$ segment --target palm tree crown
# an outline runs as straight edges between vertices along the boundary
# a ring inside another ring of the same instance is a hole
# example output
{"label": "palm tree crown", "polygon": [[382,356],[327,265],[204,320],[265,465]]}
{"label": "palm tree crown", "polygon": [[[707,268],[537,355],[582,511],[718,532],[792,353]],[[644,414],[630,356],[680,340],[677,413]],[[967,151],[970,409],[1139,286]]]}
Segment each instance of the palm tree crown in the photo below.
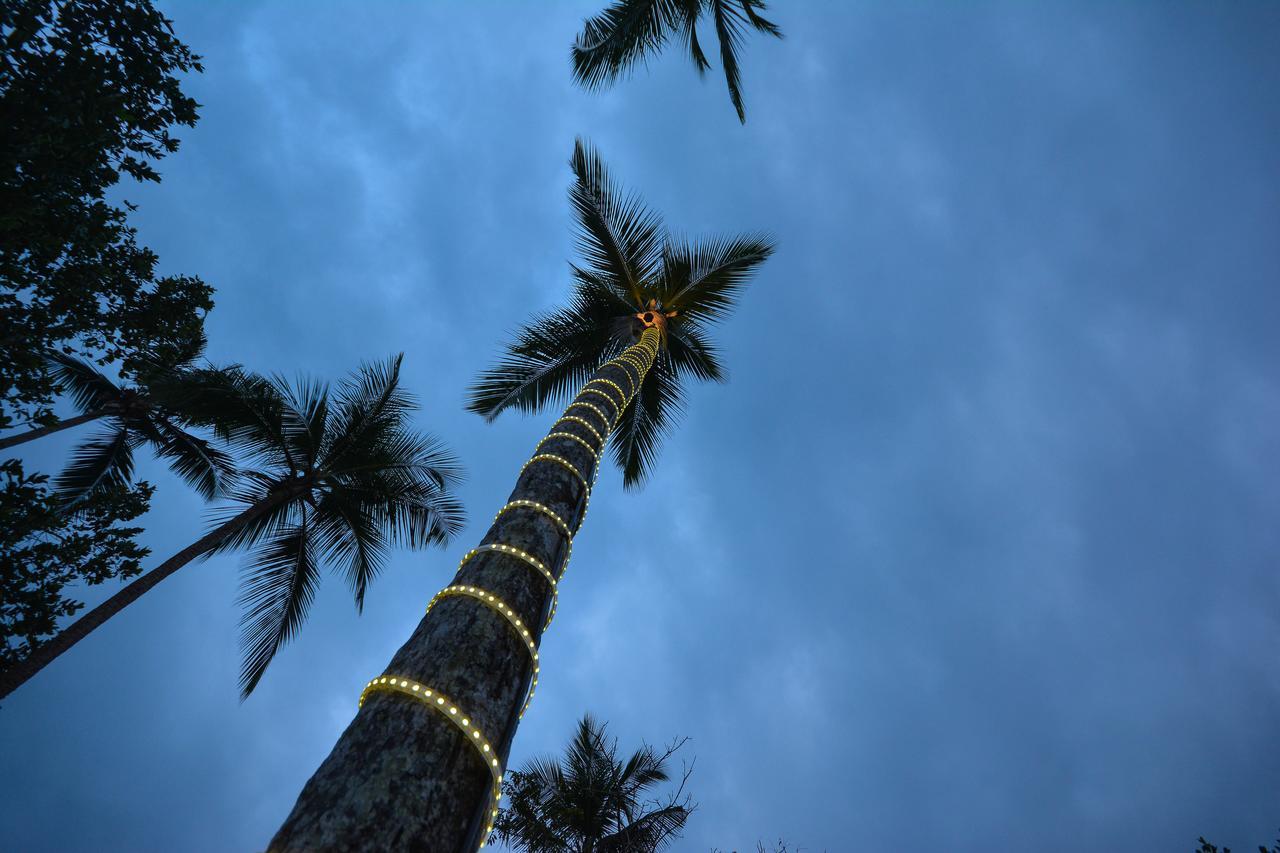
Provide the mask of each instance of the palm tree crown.
{"label": "palm tree crown", "polygon": [[685,741],[678,741],[662,754],[646,744],[624,761],[617,759],[616,743],[607,739],[605,727],[589,714],[583,717],[563,759],[547,757],[530,761],[523,770],[511,772],[504,786],[510,802],[494,824],[497,839],[524,853],[576,853],[583,850],[598,853],[654,853],[676,840],[694,806],[683,793],[683,785],[664,801],[645,800],[652,788],[669,780],[668,760]]}
{"label": "palm tree crown", "polygon": [[50,373],[83,414],[104,418],[107,428],[77,447],[68,466],[54,483],[62,503],[73,509],[84,497],[110,487],[128,485],[132,478],[134,449],[148,443],[157,455],[169,462],[171,469],[208,501],[218,495],[234,474],[232,458],[184,428],[192,423],[183,410],[183,403],[224,383],[224,370],[192,366],[198,350],[176,365],[155,368],[146,376],[144,387],[119,386],[92,365],[71,355],[49,353]]}
{"label": "palm tree crown", "polygon": [[683,404],[685,379],[724,381],[725,374],[708,335],[710,325],[728,315],[752,272],[772,254],[772,241],[759,234],[690,242],[668,235],[659,217],[648,211],[636,197],[619,194],[598,154],[579,139],[571,163],[576,179],[569,193],[578,222],[578,244],[584,263],[571,265],[575,288],[568,308],[534,317],[520,332],[494,368],[483,373],[473,387],[467,407],[491,420],[508,407],[532,412],[576,389],[606,362],[633,343],[641,329],[655,325],[663,332],[663,347],[637,393],[624,410],[611,440],[613,456],[623,470],[626,487],[640,485],[656,463],[660,439]]}
{"label": "palm tree crown", "polygon": [[215,551],[252,547],[243,578],[242,644],[245,654],[240,677],[243,695],[251,693],[277,650],[300,629],[318,584],[320,562],[335,564],[351,587],[359,609],[369,584],[380,570],[392,545],[405,544],[413,548],[444,543],[463,526],[463,510],[449,490],[460,480],[460,467],[436,438],[410,430],[406,420],[415,403],[398,385],[401,358],[362,367],[357,377],[343,381],[332,395],[326,386],[302,380],[294,388],[282,379],[239,374],[228,393],[206,398],[206,421],[243,456],[246,467],[228,496],[239,506],[227,516],[251,510],[250,517],[216,546]]}
{"label": "palm tree crown", "polygon": [[683,42],[701,77],[710,66],[697,37],[697,21],[707,13],[713,20],[720,47],[721,59],[731,99],[741,122],[745,122],[737,54],[750,27],[781,39],[780,28],[759,14],[767,7],[763,0],[616,0],[612,6],[584,22],[584,28],[573,46],[571,55],[575,80],[588,88],[600,88],[612,83],[649,55],[659,52],[673,36]]}

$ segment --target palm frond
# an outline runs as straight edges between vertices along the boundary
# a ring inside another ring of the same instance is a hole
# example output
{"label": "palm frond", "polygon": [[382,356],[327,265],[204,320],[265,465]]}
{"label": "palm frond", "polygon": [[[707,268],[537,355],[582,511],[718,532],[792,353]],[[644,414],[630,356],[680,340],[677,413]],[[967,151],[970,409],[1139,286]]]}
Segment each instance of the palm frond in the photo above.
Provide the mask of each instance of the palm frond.
{"label": "palm frond", "polygon": [[239,602],[245,609],[241,622],[241,643],[244,654],[240,679],[242,698],[247,698],[257,685],[270,662],[281,646],[295,635],[305,618],[315,593],[319,577],[312,553],[310,521],[304,508],[302,519],[298,525],[281,532],[252,554],[244,574]]}
{"label": "palm frond", "polygon": [[274,469],[289,465],[289,444],[285,421],[285,410],[290,404],[273,380],[245,371],[235,370],[209,376],[204,392],[187,399],[181,410],[185,420],[211,428],[215,435],[229,445],[247,466]]}
{"label": "palm frond", "polygon": [[361,366],[356,377],[345,379],[336,390],[333,420],[323,454],[326,468],[343,468],[345,454],[352,452],[359,453],[361,448],[377,445],[383,438],[401,429],[407,415],[417,405],[412,396],[399,386],[399,375],[403,354],[398,354],[383,363],[368,363]]}
{"label": "palm frond", "polygon": [[702,330],[693,324],[681,322],[672,322],[668,329],[666,352],[670,359],[672,367],[677,377],[691,376],[701,381],[727,382],[727,375],[720,361],[715,348]]}
{"label": "palm frond", "polygon": [[583,384],[603,361],[613,357],[630,343],[632,305],[627,302],[624,293],[605,276],[571,265],[575,286],[568,310],[534,317],[508,346],[498,365],[482,374],[470,389],[467,408],[491,421],[508,407],[535,413],[548,403],[565,398]]}
{"label": "palm frond", "polygon": [[688,50],[699,76],[703,77],[710,66],[698,40],[696,26],[701,10],[701,0],[687,0],[682,5],[681,13],[678,25],[678,30]]}
{"label": "palm frond", "polygon": [[315,515],[315,541],[322,560],[337,563],[352,590],[358,612],[362,612],[364,599],[368,586],[380,571],[388,553],[387,539],[371,509],[351,491],[331,488],[317,503]]}
{"label": "palm frond", "polygon": [[492,421],[503,411],[513,407],[524,412],[536,412],[549,402],[563,398],[583,383],[602,361],[609,346],[609,328],[584,319],[573,312],[562,312],[538,317],[521,330],[494,367],[482,373],[470,388],[466,408]]}
{"label": "palm frond", "polygon": [[203,327],[199,327],[194,334],[163,348],[161,354],[138,355],[131,360],[131,373],[139,384],[149,389],[154,382],[167,382],[172,376],[194,369],[193,365],[203,356],[208,342]]}
{"label": "palm frond", "polygon": [[61,390],[69,395],[79,411],[85,413],[101,409],[113,403],[119,403],[123,391],[111,380],[89,363],[73,356],[56,352],[50,352],[46,355],[50,369],[50,374]]}
{"label": "palm frond", "polygon": [[576,142],[571,163],[576,179],[570,190],[570,199],[578,219],[577,240],[579,251],[595,273],[610,278],[625,293],[633,299],[637,311],[644,303],[641,285],[657,271],[661,258],[665,232],[660,218],[646,208],[636,195],[623,195],[613,184],[605,165],[596,151],[580,138]]}
{"label": "palm frond", "polygon": [[361,608],[366,588],[379,569],[389,546],[403,543],[414,549],[447,542],[463,528],[466,519],[461,505],[450,491],[462,477],[459,464],[438,439],[421,433],[401,431],[379,441],[375,447],[361,448],[354,443],[344,455],[347,468],[326,470],[324,493],[317,505],[317,540],[325,560],[340,560],[355,595],[357,607]]}
{"label": "palm frond", "polygon": [[619,78],[647,55],[660,50],[671,32],[683,17],[681,7],[689,5],[675,0],[619,0],[599,14],[587,19],[571,50],[574,80],[589,89],[599,88]]}
{"label": "palm frond", "polygon": [[221,494],[235,475],[234,461],[230,456],[207,441],[186,431],[162,415],[153,415],[135,428],[152,444],[157,456],[168,461],[170,468],[201,495],[206,500],[211,500]]}
{"label": "palm frond", "polygon": [[531,759],[522,770],[509,772],[504,785],[509,804],[495,822],[495,839],[512,846],[523,853],[566,853],[577,848],[571,844],[577,834],[567,820],[561,802],[564,780],[558,763],[552,756]]}
{"label": "palm frond", "polygon": [[738,296],[757,267],[770,257],[774,249],[772,241],[764,235],[745,235],[728,238],[713,239],[693,244],[683,241],[671,241],[664,253],[662,278],[659,285],[663,307],[677,311],[686,323],[713,322],[724,318],[731,312]]}
{"label": "palm frond", "polygon": [[783,33],[777,25],[761,16],[759,12],[767,9],[767,4],[762,0],[740,0],[743,9],[751,23],[757,30],[780,39],[783,38]]}
{"label": "palm frond", "polygon": [[63,507],[72,512],[78,503],[91,494],[107,489],[126,486],[131,482],[133,473],[133,438],[127,425],[118,418],[113,418],[110,432],[102,432],[79,445],[73,452],[70,464],[57,477],[54,484],[56,493]]}
{"label": "palm frond", "polygon": [[647,813],[630,822],[615,833],[600,840],[595,849],[601,853],[629,853],[633,851],[645,851],[649,853],[663,849],[675,841],[688,819],[689,809],[680,805],[670,805]]}
{"label": "palm frond", "polygon": [[220,419],[226,396],[239,392],[238,383],[244,381],[245,372],[239,364],[221,367],[191,367],[155,375],[149,378],[146,388],[147,395],[156,406],[172,413],[186,423],[194,425],[213,426]]}
{"label": "palm frond", "polygon": [[280,449],[285,453],[287,465],[300,471],[315,463],[321,452],[328,419],[328,389],[326,384],[303,376],[293,383],[276,374],[269,380],[276,390],[283,405],[280,410],[280,425],[283,442]]}
{"label": "palm frond", "polygon": [[249,506],[260,505],[266,507],[265,511],[255,516],[227,536],[211,549],[210,553],[223,553],[257,545],[265,540],[277,537],[286,529],[296,525],[301,497],[286,499],[281,495],[282,485],[279,480],[259,471],[243,471],[234,487],[225,495],[235,503],[211,513],[212,526],[216,527],[229,520]]}
{"label": "palm frond", "polygon": [[740,77],[737,55],[742,46],[747,21],[736,0],[709,0],[716,31],[720,46],[721,61],[731,99],[741,123],[745,123],[745,112],[742,99]]}
{"label": "palm frond", "polygon": [[612,455],[623,472],[625,489],[639,488],[658,463],[660,439],[673,427],[673,420],[682,412],[682,398],[681,385],[667,353],[662,351],[645,378],[640,391],[624,410],[622,417],[610,441]]}

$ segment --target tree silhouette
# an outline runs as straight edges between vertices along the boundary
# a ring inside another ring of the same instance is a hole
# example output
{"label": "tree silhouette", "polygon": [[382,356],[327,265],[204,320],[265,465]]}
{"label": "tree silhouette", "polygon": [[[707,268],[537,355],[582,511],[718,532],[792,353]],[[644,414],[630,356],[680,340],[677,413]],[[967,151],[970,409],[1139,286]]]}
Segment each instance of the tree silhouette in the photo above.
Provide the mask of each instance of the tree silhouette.
{"label": "tree silhouette", "polygon": [[659,52],[674,38],[686,47],[700,77],[711,67],[697,35],[697,23],[706,14],[712,19],[720,50],[720,57],[731,99],[740,121],[745,123],[738,56],[748,32],[753,29],[778,38],[782,37],[781,29],[761,15],[767,6],[762,0],[618,0],[599,14],[586,20],[571,52],[574,79],[588,89],[602,88],[613,83],[651,55]]}
{"label": "tree silhouette", "polygon": [[618,757],[616,740],[608,739],[606,725],[587,714],[582,718],[563,758],[545,757],[528,762],[523,769],[509,773],[503,784],[510,805],[495,819],[495,838],[522,853],[575,853],[588,850],[603,853],[653,853],[674,843],[695,807],[684,789],[693,767],[687,766],[677,789],[662,799],[648,799],[651,789],[670,780],[669,761],[688,739],[677,739],[663,753],[646,744],[623,760]]}
{"label": "tree silhouette", "polygon": [[192,417],[206,421],[247,463],[229,494],[233,502],[211,532],[108,598],[0,678],[2,698],[165,578],[196,559],[218,551],[250,549],[243,585],[241,689],[244,697],[254,689],[277,650],[297,632],[308,613],[323,562],[334,563],[347,580],[360,610],[368,585],[379,572],[392,545],[402,543],[414,548],[445,543],[462,525],[462,508],[450,492],[459,475],[457,463],[434,438],[411,430],[406,422],[414,402],[399,386],[399,356],[384,365],[366,365],[332,395],[325,386],[304,380],[294,388],[282,379],[232,373],[222,394],[204,394],[191,404]]}

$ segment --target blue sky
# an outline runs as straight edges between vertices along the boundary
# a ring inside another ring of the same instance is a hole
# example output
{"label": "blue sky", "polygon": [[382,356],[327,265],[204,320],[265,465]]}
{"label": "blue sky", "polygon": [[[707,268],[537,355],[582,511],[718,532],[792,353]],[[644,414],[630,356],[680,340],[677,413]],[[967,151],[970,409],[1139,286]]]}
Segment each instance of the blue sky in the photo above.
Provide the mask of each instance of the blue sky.
{"label": "blue sky", "polygon": [[[785,41],[752,40],[743,56],[748,124],[738,125],[717,69],[704,81],[675,53],[604,94],[571,86],[567,46],[598,0],[570,3],[162,3],[208,70],[188,84],[203,113],[157,187],[127,188],[141,234],[168,272],[198,273],[218,289],[208,326],[214,360],[335,380],[364,360],[405,352],[405,382],[423,401],[419,421],[463,457],[471,527],[448,550],[395,554],[357,617],[344,584],[329,578],[299,639],[282,652],[249,702],[237,701],[236,556],[186,568],[8,700],[0,714],[0,849],[30,851],[261,850],[353,712],[361,685],[382,668],[499,505],[549,418],[506,415],[491,427],[461,409],[467,385],[529,314],[564,302],[573,255],[567,160],[576,134],[596,143],[618,178],[687,235],[769,230],[780,245],[719,335],[732,381],[698,388],[653,480],[640,492],[624,493],[616,469],[603,472],[544,653],[539,693],[517,736],[512,762],[560,748],[583,710],[608,719],[624,747],[689,735],[698,810],[677,850],[741,849],[780,836],[809,850],[1189,850],[1200,833],[1241,850],[1273,838],[1280,823],[1280,490],[1275,481],[1280,415],[1280,4],[775,2]],[[144,536],[158,562],[204,530],[205,507],[161,468],[142,470],[161,487]],[[52,440],[30,458],[53,467],[68,447]]]}

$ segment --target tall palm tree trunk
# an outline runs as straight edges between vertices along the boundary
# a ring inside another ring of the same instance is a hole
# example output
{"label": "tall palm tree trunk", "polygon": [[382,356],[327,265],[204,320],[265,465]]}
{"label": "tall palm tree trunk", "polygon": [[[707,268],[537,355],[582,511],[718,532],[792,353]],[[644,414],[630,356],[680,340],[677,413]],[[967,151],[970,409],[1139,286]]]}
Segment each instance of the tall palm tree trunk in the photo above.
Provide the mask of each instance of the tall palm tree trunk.
{"label": "tall palm tree trunk", "polygon": [[108,409],[104,407],[69,418],[63,419],[52,425],[33,429],[19,434],[0,439],[0,450],[15,446],[83,424],[101,417],[108,413]]}
{"label": "tall palm tree trunk", "polygon": [[0,674],[0,698],[6,697],[53,661],[163,580],[196,558],[206,553],[253,519],[272,508],[285,498],[280,497],[251,506],[208,533],[152,570],[134,580],[61,631],[50,640],[37,648],[31,655]]}
{"label": "tall palm tree trunk", "polygon": [[638,342],[593,375],[520,472],[514,490],[477,548],[466,555],[451,585],[436,596],[427,614],[381,675],[367,685],[354,720],[303,789],[291,813],[268,847],[272,851],[426,851],[433,853],[472,853],[487,837],[497,804],[494,792],[539,665],[529,644],[536,644],[555,610],[555,586],[542,569],[558,581],[566,566],[573,536],[581,526],[605,439],[657,356],[660,338],[657,329],[646,329]]}

